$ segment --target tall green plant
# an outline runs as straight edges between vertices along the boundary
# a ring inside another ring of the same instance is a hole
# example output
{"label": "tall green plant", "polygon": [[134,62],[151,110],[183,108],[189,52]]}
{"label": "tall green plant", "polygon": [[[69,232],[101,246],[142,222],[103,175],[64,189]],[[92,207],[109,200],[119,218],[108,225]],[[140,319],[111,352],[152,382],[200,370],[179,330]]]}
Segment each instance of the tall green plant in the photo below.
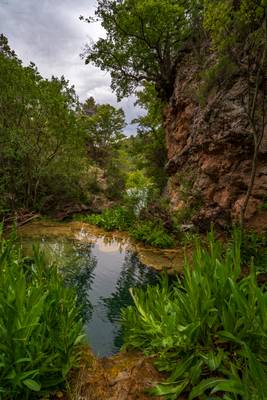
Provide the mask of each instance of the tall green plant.
{"label": "tall green plant", "polygon": [[155,287],[148,287],[145,291],[137,288],[132,293],[135,305],[124,310],[122,316],[125,333],[125,342],[127,347],[140,348],[151,354],[158,354],[157,365],[160,370],[170,373],[168,380],[154,389],[156,395],[165,395],[167,399],[175,399],[182,393],[187,393],[189,400],[197,398],[208,399],[210,395],[220,398],[223,393],[224,399],[265,400],[267,391],[266,376],[267,368],[267,293],[257,286],[256,275],[252,267],[250,275],[241,279],[240,235],[236,232],[234,240],[227,250],[210,234],[208,240],[208,249],[197,242],[192,264],[186,260],[183,280],[178,278],[173,285],[169,286],[167,278],[163,278],[161,284]]}
{"label": "tall green plant", "polygon": [[79,349],[83,340],[83,324],[80,317],[75,294],[71,289],[65,287],[55,265],[46,265],[43,255],[35,248],[33,259],[23,259],[12,240],[6,241],[0,238],[0,368],[0,399],[33,399],[64,384],[71,369],[76,366],[79,359]]}

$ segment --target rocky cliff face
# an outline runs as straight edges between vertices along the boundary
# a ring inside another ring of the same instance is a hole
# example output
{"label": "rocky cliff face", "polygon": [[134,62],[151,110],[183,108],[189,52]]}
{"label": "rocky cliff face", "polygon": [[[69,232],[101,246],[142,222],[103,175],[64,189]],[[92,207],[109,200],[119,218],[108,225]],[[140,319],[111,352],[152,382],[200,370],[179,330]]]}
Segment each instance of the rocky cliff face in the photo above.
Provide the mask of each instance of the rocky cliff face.
{"label": "rocky cliff face", "polygon": [[[237,77],[233,79],[231,83],[216,85],[209,92],[204,100],[200,101],[200,89],[202,84],[198,67],[190,59],[184,61],[184,65],[179,66],[174,93],[165,111],[165,127],[169,162],[167,166],[169,177],[167,192],[171,200],[172,208],[181,213],[204,230],[213,222],[226,229],[232,221],[238,219],[241,205],[244,201],[251,174],[253,147],[253,138],[249,130],[248,118],[244,109],[243,103],[246,96],[246,89],[245,78]],[[246,220],[252,223],[259,217],[267,222],[266,211],[260,209],[266,208],[267,198],[267,127],[266,127],[260,151],[256,177],[252,195],[249,202],[246,214]]]}

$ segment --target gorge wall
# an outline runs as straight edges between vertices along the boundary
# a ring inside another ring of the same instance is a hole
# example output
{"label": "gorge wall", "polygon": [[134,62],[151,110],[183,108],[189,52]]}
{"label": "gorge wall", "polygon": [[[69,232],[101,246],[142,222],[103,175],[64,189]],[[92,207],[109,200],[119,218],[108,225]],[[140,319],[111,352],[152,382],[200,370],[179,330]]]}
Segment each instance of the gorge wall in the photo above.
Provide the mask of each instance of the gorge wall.
{"label": "gorge wall", "polygon": [[[203,99],[203,78],[197,64],[189,56],[179,67],[174,92],[170,101],[164,112],[165,127],[168,156],[167,172],[169,176],[167,190],[173,210],[183,214],[187,220],[191,220],[203,230],[207,229],[211,222],[220,226],[225,229],[230,226],[232,221],[238,220],[241,206],[244,201],[250,179],[253,153],[253,137],[249,129],[249,121],[243,105],[247,95],[245,77],[237,76],[232,77],[231,82],[222,80],[211,87]],[[246,213],[246,221],[250,224],[267,224],[267,126],[266,126],[259,154],[255,183]]]}

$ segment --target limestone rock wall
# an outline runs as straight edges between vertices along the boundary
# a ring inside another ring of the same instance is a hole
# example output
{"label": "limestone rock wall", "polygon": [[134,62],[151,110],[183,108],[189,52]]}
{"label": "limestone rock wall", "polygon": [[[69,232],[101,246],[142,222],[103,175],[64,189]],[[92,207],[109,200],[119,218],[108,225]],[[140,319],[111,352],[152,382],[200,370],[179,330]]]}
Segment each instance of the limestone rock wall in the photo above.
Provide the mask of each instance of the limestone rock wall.
{"label": "limestone rock wall", "polygon": [[[191,209],[197,208],[198,212],[188,212],[188,216],[197,225],[204,230],[213,222],[224,228],[228,227],[232,221],[238,219],[241,205],[244,200],[250,178],[253,150],[253,138],[249,130],[249,123],[243,104],[246,94],[246,84],[242,78],[236,77],[230,84],[212,88],[205,100],[205,104],[201,104],[199,92],[201,85],[200,72],[197,66],[190,59],[184,61],[184,65],[179,66],[174,93],[164,113],[168,160],[167,169],[169,176],[167,191],[174,210]],[[260,205],[267,202],[267,126],[260,151],[254,188],[246,213],[246,220],[252,222],[262,212],[266,219],[266,211],[260,211]]]}

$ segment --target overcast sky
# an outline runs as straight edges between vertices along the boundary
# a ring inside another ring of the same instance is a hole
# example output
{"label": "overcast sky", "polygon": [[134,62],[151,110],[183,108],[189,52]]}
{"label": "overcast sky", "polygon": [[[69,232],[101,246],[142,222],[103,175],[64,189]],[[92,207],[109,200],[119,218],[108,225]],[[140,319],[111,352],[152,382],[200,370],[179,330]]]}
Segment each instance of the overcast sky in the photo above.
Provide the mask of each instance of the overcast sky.
{"label": "overcast sky", "polygon": [[[96,40],[105,34],[100,24],[88,24],[78,19],[80,15],[88,16],[93,14],[97,2],[93,0],[0,0],[0,32],[8,37],[10,46],[22,60],[27,65],[31,60],[36,64],[42,76],[50,78],[52,74],[59,77],[63,74],[75,87],[77,93],[82,101],[91,96],[95,98],[97,103],[108,103],[124,108],[128,123],[141,112],[133,107],[134,98],[125,99],[117,105],[116,97],[110,88],[110,75],[91,65],[84,65],[84,61],[79,57],[85,44]],[[135,128],[130,126],[125,130],[128,134],[134,132]]]}

